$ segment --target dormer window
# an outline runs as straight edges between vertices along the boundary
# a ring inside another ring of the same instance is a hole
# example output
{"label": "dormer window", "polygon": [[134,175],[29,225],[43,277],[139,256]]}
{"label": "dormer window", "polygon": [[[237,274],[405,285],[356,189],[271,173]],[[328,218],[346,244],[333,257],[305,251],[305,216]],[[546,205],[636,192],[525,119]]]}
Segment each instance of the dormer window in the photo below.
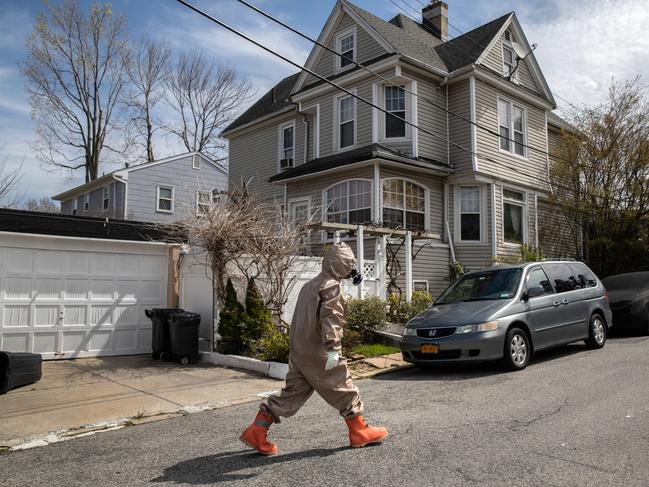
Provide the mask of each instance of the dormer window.
{"label": "dormer window", "polygon": [[295,126],[292,122],[291,124],[280,127],[280,169],[285,169],[292,168],[294,164],[295,130]]}
{"label": "dormer window", "polygon": [[338,70],[343,70],[351,68],[355,63],[357,54],[356,51],[356,30],[353,26],[351,29],[347,29],[336,36],[336,51],[342,55],[337,57],[337,66]]}

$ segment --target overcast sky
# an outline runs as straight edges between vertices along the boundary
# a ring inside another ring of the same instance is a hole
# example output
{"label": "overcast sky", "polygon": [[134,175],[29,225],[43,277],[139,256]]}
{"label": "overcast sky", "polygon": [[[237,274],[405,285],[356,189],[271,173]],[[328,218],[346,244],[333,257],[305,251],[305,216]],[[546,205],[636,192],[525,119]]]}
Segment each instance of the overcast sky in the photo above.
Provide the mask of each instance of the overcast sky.
{"label": "overcast sky", "polygon": [[[511,11],[515,11],[531,44],[537,43],[536,56],[553,92],[576,105],[598,103],[604,99],[611,80],[630,80],[639,74],[649,80],[649,8],[645,0],[448,0],[449,7],[450,35],[456,36]],[[34,138],[34,128],[18,64],[26,56],[25,44],[42,3],[38,0],[3,0],[0,12],[0,146],[4,145],[3,157],[8,157],[12,164],[23,162],[24,171],[19,192],[26,197],[50,196],[81,183],[84,177],[81,171],[71,177],[69,173],[46,173],[34,156],[30,143]],[[258,96],[283,77],[294,72],[293,68],[226,32],[173,0],[113,0],[113,10],[127,15],[130,30],[135,37],[144,32],[169,41],[179,50],[203,47],[216,61],[234,63],[240,71],[251,79]],[[304,62],[311,48],[309,44],[277,25],[265,21],[244,6],[232,0],[203,0],[194,2],[214,15],[221,18],[300,63]],[[317,37],[335,3],[335,0],[249,0],[263,9],[276,15],[313,37]],[[385,19],[403,12],[389,0],[355,0],[356,4]],[[409,14],[416,15],[406,4],[420,9],[419,0],[393,0]],[[157,150],[163,156],[178,152],[178,147],[170,140]],[[105,166],[102,171],[112,171],[116,166]],[[572,108],[558,100],[563,109]],[[86,7],[91,1],[80,0]]]}

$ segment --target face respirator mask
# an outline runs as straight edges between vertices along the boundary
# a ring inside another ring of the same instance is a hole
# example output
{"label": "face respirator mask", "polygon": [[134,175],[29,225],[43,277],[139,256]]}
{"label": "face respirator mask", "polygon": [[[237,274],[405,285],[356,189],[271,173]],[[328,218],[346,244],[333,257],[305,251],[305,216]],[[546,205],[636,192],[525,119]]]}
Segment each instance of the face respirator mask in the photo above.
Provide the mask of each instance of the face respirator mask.
{"label": "face respirator mask", "polygon": [[346,277],[346,279],[352,279],[353,284],[356,286],[360,285],[363,279],[363,277],[361,273],[359,273],[357,269],[353,268],[350,272]]}

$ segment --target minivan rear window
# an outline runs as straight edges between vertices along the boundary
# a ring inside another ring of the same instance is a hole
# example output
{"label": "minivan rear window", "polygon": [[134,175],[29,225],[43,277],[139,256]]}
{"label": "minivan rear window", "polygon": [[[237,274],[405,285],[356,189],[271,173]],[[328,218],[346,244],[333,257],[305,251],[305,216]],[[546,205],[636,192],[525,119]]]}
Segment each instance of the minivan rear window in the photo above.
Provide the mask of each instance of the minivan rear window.
{"label": "minivan rear window", "polygon": [[597,285],[597,280],[594,274],[585,264],[578,262],[574,263],[569,264],[581,288],[596,287]]}
{"label": "minivan rear window", "polygon": [[554,264],[545,264],[543,266],[554,285],[556,292],[560,293],[572,291],[583,288],[581,284],[577,279],[572,269],[568,263],[558,263]]}
{"label": "minivan rear window", "polygon": [[495,270],[480,272],[469,274],[463,277],[445,291],[435,304],[438,305],[451,304],[459,302],[491,300],[512,299],[515,295],[517,291],[522,273],[522,270],[518,268],[511,268],[509,269]]}

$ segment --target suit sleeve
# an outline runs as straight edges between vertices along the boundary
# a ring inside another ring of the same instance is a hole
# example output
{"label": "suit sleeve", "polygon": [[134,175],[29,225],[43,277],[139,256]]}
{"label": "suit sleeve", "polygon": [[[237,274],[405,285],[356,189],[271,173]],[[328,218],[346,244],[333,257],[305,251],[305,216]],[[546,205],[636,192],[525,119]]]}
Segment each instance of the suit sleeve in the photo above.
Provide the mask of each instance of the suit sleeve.
{"label": "suit sleeve", "polygon": [[324,289],[320,293],[320,312],[319,316],[322,333],[322,341],[325,348],[328,352],[333,351],[340,351],[342,347],[341,343],[345,321],[345,302],[339,284],[336,284]]}

